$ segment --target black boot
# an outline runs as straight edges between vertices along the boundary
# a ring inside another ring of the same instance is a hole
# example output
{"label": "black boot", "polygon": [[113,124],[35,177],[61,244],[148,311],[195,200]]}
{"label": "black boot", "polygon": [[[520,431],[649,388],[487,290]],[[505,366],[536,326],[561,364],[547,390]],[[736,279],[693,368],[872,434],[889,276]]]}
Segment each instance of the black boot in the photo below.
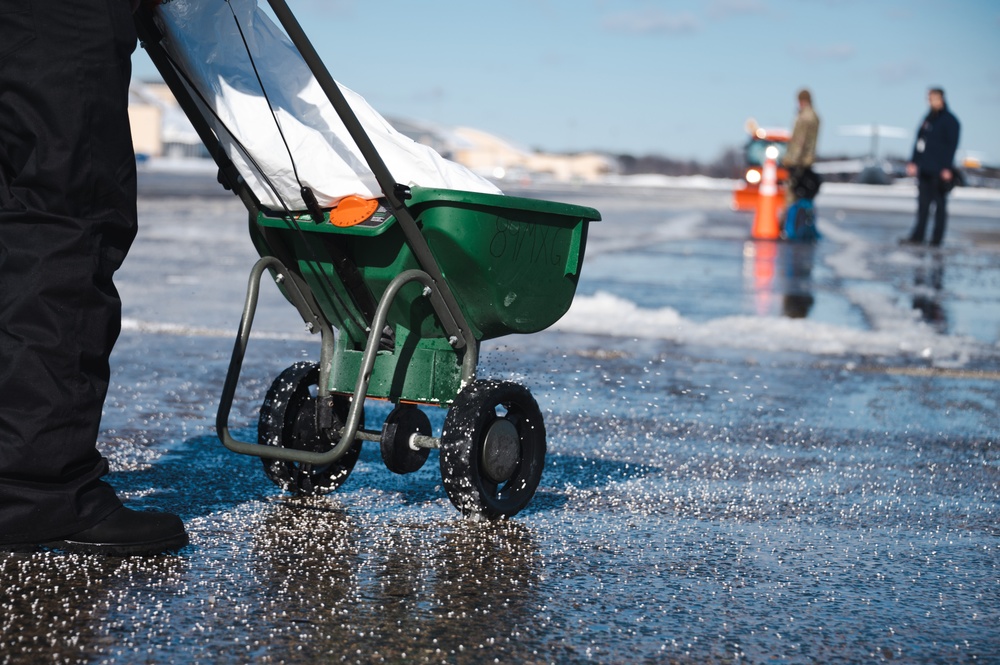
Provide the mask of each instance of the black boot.
{"label": "black boot", "polygon": [[180,518],[170,513],[134,511],[123,506],[92,527],[52,542],[41,543],[39,547],[63,551],[111,555],[153,555],[177,550],[189,544],[188,537]]}

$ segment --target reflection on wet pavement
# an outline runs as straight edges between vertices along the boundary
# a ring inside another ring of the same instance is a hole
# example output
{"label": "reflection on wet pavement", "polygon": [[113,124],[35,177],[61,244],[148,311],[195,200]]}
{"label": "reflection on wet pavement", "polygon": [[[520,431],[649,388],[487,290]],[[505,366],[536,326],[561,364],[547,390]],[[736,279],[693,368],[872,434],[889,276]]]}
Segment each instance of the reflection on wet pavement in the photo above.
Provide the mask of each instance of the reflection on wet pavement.
{"label": "reflection on wet pavement", "polygon": [[945,294],[944,285],[944,259],[939,252],[928,252],[928,256],[923,257],[915,271],[914,282],[913,308],[920,312],[921,318],[940,333],[947,333],[948,329],[947,313],[942,303]]}
{"label": "reflection on wet pavement", "polygon": [[[523,663],[706,663],[1000,662],[1000,470],[996,333],[1000,257],[987,249],[910,255],[889,246],[910,216],[848,211],[815,247],[746,242],[747,220],[698,195],[596,201],[608,226],[594,231],[594,269],[580,286],[585,295],[604,289],[649,309],[673,306],[695,333],[633,336],[570,331],[504,338],[485,347],[482,374],[528,384],[545,415],[550,448],[541,487],[529,507],[512,520],[481,524],[462,519],[444,494],[435,452],[419,472],[401,477],[385,469],[376,446],[366,447],[345,486],[330,496],[294,499],[267,481],[259,460],[229,453],[214,438],[214,418],[253,248],[238,241],[246,223],[238,204],[208,203],[221,242],[208,243],[194,220],[172,226],[169,215],[190,205],[179,199],[157,202],[152,235],[137,242],[135,265],[121,277],[132,320],[180,326],[127,327],[114,356],[116,381],[105,410],[101,447],[112,463],[111,481],[136,508],[177,510],[187,523],[193,543],[178,556],[112,559],[51,553],[0,554],[0,662]],[[262,335],[252,341],[232,420],[240,437],[251,437],[264,390],[284,367],[318,353],[316,341],[302,334],[292,309],[281,300],[263,304]],[[742,323],[731,335],[748,336],[751,317],[767,318],[781,334],[814,334],[820,322],[849,337],[847,349],[762,341],[725,345],[699,334]],[[870,337],[890,315],[907,339],[957,346],[947,362]],[[664,223],[630,249],[618,228],[655,224]],[[367,403],[369,426],[384,419],[392,405]],[[439,433],[445,411],[431,409],[431,423]],[[193,260],[187,252],[217,254],[215,262]],[[186,279],[162,280],[176,268]]]}

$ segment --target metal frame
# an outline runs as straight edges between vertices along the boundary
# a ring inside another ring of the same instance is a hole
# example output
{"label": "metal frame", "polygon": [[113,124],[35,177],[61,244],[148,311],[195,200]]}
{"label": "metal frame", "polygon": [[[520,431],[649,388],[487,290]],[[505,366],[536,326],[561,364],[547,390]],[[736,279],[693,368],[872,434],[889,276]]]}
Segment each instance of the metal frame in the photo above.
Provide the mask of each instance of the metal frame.
{"label": "metal frame", "polygon": [[[440,291],[435,288],[433,280],[425,271],[413,269],[402,272],[391,281],[379,302],[362,358],[361,366],[345,424],[340,432],[340,440],[330,451],[319,453],[241,441],[231,436],[228,422],[258,302],[260,285],[264,272],[269,269],[275,270],[275,281],[279,284],[286,283],[286,295],[297,309],[309,311],[313,308],[295,280],[285,280],[290,271],[276,258],[269,255],[258,260],[251,271],[241,320],[220,402],[216,423],[219,438],[228,449],[241,454],[318,465],[327,465],[339,459],[357,439],[379,441],[382,433],[361,429],[362,406],[366,396],[380,341],[380,332],[385,325],[389,309],[402,287],[411,282],[421,282],[424,286],[423,295],[430,300],[431,305],[451,339],[461,338],[465,350],[462,365],[462,384],[466,385],[474,380],[478,358],[474,351],[478,346],[469,329],[460,330],[448,316],[447,306]],[[322,317],[316,317],[321,323],[321,366],[320,397],[328,396],[329,392],[324,381],[322,368],[330,366],[333,352],[334,330]],[[413,434],[410,445],[426,448],[440,447],[439,438]]]}
{"label": "metal frame", "polygon": [[[452,318],[460,330],[467,331],[469,326],[453,293],[447,284],[433,255],[415,220],[406,207],[405,200],[408,196],[408,190],[396,183],[351,107],[284,0],[268,0],[269,5],[312,72],[371,169],[420,267],[432,280],[434,288],[440,290],[443,299],[447,306],[447,317]],[[465,346],[465,334],[457,336],[453,348],[460,349]]]}
{"label": "metal frame", "polygon": [[[371,169],[420,269],[405,271],[392,280],[380,300],[371,324],[353,397],[340,441],[327,453],[303,451],[236,440],[231,434],[228,422],[257,306],[261,279],[266,270],[273,270],[275,282],[284,287],[286,297],[297,309],[311,332],[321,332],[320,397],[329,396],[328,379],[334,351],[335,332],[318,307],[308,286],[275,256],[263,256],[251,270],[243,312],[220,401],[216,424],[220,441],[233,452],[261,457],[319,465],[331,464],[344,454],[356,439],[379,441],[381,433],[361,429],[361,412],[389,308],[401,288],[412,281],[420,282],[455,351],[462,354],[462,386],[475,380],[478,357],[478,343],[453,293],[405,201],[409,196],[408,188],[396,183],[354,112],[284,0],[268,0],[269,5],[323,90]],[[136,26],[144,47],[208,149],[226,182],[244,202],[253,217],[262,212],[259,201],[238,173],[189,90],[158,43],[161,37],[149,12],[143,9],[137,13]],[[440,439],[414,434],[410,441],[411,446],[425,448],[439,447]]]}

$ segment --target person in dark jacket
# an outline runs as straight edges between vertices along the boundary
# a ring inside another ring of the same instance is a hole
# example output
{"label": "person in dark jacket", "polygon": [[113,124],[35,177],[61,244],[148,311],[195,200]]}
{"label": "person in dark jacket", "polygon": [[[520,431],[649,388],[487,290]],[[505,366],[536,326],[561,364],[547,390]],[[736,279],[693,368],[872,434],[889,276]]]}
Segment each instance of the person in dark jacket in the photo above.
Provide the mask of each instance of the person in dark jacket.
{"label": "person in dark jacket", "polygon": [[109,358],[121,326],[121,301],[112,280],[131,244],[137,228],[136,169],[127,112],[132,53],[137,42],[129,0],[0,0],[0,209],[0,549],[35,549],[39,547],[119,555],[148,555],[178,549],[189,542],[180,518],[169,513],[135,511],[125,507],[103,477],[110,467],[95,445],[110,377]]}
{"label": "person in dark jacket", "polygon": [[935,207],[934,225],[930,245],[936,247],[943,241],[947,219],[946,197],[955,184],[954,159],[959,141],[960,123],[947,107],[943,89],[931,88],[928,94],[930,110],[920,125],[910,161],[907,165],[907,175],[918,178],[918,206],[915,226],[909,236],[903,242],[909,244],[923,244],[931,205]]}

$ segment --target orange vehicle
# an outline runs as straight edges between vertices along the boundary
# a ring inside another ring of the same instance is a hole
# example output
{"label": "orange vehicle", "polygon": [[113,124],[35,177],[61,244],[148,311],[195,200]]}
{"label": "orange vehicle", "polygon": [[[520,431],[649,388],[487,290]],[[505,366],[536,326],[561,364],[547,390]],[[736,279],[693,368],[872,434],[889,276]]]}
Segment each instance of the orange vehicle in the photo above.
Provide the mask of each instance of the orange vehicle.
{"label": "orange vehicle", "polygon": [[747,123],[747,129],[750,137],[744,148],[745,169],[743,179],[737,186],[733,194],[732,209],[737,210],[751,210],[756,209],[762,169],[764,162],[766,149],[770,146],[776,146],[779,150],[777,174],[779,200],[784,200],[788,171],[780,165],[786,151],[790,135],[789,131],[784,129],[764,129],[751,118]]}

